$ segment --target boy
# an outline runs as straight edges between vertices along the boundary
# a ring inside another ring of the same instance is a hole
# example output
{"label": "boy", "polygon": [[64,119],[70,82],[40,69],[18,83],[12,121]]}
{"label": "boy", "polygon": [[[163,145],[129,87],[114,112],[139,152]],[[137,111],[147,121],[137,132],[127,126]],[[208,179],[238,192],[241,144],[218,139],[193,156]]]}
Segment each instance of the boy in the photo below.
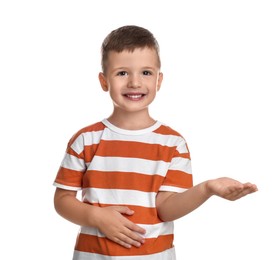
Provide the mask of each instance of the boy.
{"label": "boy", "polygon": [[[248,183],[243,184],[230,178],[222,178],[206,181],[197,185],[193,186],[189,151],[185,140],[180,134],[169,127],[153,119],[149,113],[149,105],[154,99],[161,86],[163,75],[160,71],[161,64],[159,54],[159,46],[152,33],[143,28],[135,26],[124,26],[113,31],[107,36],[102,45],[102,71],[99,75],[99,79],[102,89],[110,94],[114,107],[112,114],[108,118],[82,129],[73,136],[69,142],[65,156],[54,183],[56,190],[54,200],[56,211],[66,219],[81,226],[80,232],[76,244],[73,259],[78,260],[83,259],[128,260],[132,259],[151,260],[175,260],[173,241],[173,221],[191,212],[212,196],[216,195],[229,200],[235,200],[258,190],[256,185]],[[83,201],[79,201],[76,196],[78,190],[82,190]]]}

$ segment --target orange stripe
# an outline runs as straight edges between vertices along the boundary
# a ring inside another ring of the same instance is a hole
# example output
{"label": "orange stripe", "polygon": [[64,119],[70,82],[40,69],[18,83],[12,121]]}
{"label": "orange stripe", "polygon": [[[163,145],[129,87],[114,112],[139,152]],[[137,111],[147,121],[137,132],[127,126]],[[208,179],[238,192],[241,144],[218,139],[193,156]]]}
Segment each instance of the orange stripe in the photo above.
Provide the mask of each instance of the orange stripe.
{"label": "orange stripe", "polygon": [[160,160],[168,162],[170,161],[176,148],[174,147],[163,146],[158,144],[150,144],[138,142],[126,141],[111,141],[101,140],[101,144],[98,147],[96,154],[100,156],[112,156],[121,157],[142,158],[152,160]]}
{"label": "orange stripe", "polygon": [[181,171],[175,170],[168,170],[166,177],[164,181],[163,185],[174,186],[176,186],[182,188],[189,188],[193,186],[193,183],[192,174],[189,174]]}
{"label": "orange stripe", "polygon": [[146,239],[145,243],[139,248],[134,247],[134,246],[129,249],[127,249],[106,238],[102,238],[85,234],[79,234],[78,240],[76,244],[75,250],[86,252],[93,253],[101,254],[111,256],[127,256],[146,255],[158,253],[164,251],[173,247],[173,235],[167,235],[161,236],[157,238],[152,238]]}
{"label": "orange stripe", "polygon": [[84,158],[84,154],[83,151],[79,154],[78,154],[70,147],[68,147],[66,152],[70,155],[72,155],[76,157],[76,158],[83,159]]}
{"label": "orange stripe", "polygon": [[[176,157],[181,157],[190,159],[190,155],[189,152],[185,153],[179,153],[176,149],[176,147],[172,147],[164,146],[157,144],[151,144],[135,142],[127,141],[111,141],[101,140],[101,144],[95,144],[84,147],[84,153],[76,156],[82,159],[85,154],[84,162],[90,162],[95,154],[99,156],[111,156],[122,157],[139,158],[153,160],[161,160],[166,162],[170,162],[173,156]],[[76,155],[75,151],[69,149],[68,153],[72,155]]]}
{"label": "orange stripe", "polygon": [[82,133],[96,131],[101,131],[105,129],[107,127],[101,122],[97,122],[97,123],[90,125],[81,129],[77,132],[76,133],[70,140],[68,144],[68,146],[71,146],[72,144]]}
{"label": "orange stripe", "polygon": [[86,163],[87,163],[91,162],[98,148],[99,144],[92,144],[94,145],[84,146],[84,150],[83,155],[84,153],[84,159]]}
{"label": "orange stripe", "polygon": [[181,136],[178,132],[167,126],[161,125],[159,128],[152,132],[165,135],[173,135],[181,137]]}
{"label": "orange stripe", "polygon": [[83,173],[81,172],[68,169],[61,167],[60,168],[57,174],[55,181],[56,182],[63,185],[77,187],[81,187],[82,185],[82,181]]}
{"label": "orange stripe", "polygon": [[128,172],[106,172],[96,171],[87,171],[84,176],[83,185],[84,188],[94,187],[94,188],[117,189],[127,189],[143,191],[148,192],[158,192],[159,188],[164,180],[164,177],[157,175],[148,175],[136,173]]}
{"label": "orange stripe", "polygon": [[[190,153],[189,152],[185,153],[179,153],[176,149],[174,156],[175,157],[180,157],[188,159],[192,159],[190,157]],[[186,146],[187,148],[187,145]]]}
{"label": "orange stripe", "polygon": [[[157,224],[162,222],[158,217],[156,208],[151,208],[138,206],[130,205],[122,205],[120,206],[125,206],[129,208],[134,211],[134,214],[130,216],[126,215],[123,216],[125,217],[134,223],[145,224]],[[105,204],[93,203],[93,206],[104,207],[114,206],[115,205]]]}

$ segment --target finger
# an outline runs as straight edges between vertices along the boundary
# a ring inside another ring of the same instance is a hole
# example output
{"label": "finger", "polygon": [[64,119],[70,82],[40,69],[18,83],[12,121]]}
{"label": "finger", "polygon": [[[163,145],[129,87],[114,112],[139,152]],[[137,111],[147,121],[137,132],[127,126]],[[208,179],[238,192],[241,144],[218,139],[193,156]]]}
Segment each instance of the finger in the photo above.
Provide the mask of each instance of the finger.
{"label": "finger", "polygon": [[140,235],[140,234],[127,228],[124,231],[124,235],[126,236],[127,240],[124,240],[124,241],[133,245],[137,247],[140,247],[142,243],[143,245],[145,242],[145,237]]}
{"label": "finger", "polygon": [[128,223],[127,221],[126,227],[130,230],[138,233],[144,235],[146,232],[146,230],[130,221]]}
{"label": "finger", "polygon": [[134,211],[129,208],[130,207],[118,206],[118,212],[122,213],[120,214],[133,215],[134,213]]}
{"label": "finger", "polygon": [[142,243],[134,239],[133,239],[129,236],[122,233],[120,233],[117,238],[112,239],[114,242],[126,248],[131,248],[132,246],[139,247],[143,244]]}
{"label": "finger", "polygon": [[249,183],[245,183],[244,185],[244,189],[245,188],[252,190],[253,192],[258,190],[257,186],[254,184],[247,182]]}
{"label": "finger", "polygon": [[131,248],[131,244],[126,242],[125,242],[119,238],[115,238],[114,240],[113,238],[113,242],[114,242],[128,249]]}
{"label": "finger", "polygon": [[125,206],[115,206],[114,209],[120,213],[123,214],[129,215],[133,215],[134,213],[134,211],[129,208]]}
{"label": "finger", "polygon": [[246,188],[241,192],[243,196],[250,194],[256,191],[257,191],[257,189],[256,185],[250,185],[250,186]]}
{"label": "finger", "polygon": [[250,187],[242,189],[244,190],[233,192],[231,195],[230,193],[229,200],[233,200],[233,201],[241,198],[256,191],[255,188],[250,186]]}
{"label": "finger", "polygon": [[133,232],[129,231],[131,230],[126,230],[125,233],[120,235],[120,240],[129,245],[136,246],[134,247],[139,247],[145,242],[143,238]]}
{"label": "finger", "polygon": [[228,194],[238,194],[239,193],[244,189],[242,184],[240,185],[232,186],[228,187]]}

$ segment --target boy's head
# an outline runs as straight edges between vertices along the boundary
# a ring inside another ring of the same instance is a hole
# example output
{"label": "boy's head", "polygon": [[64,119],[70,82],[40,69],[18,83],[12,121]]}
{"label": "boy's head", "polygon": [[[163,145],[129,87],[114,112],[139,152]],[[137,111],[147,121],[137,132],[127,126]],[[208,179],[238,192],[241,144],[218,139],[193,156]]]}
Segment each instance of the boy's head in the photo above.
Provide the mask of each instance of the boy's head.
{"label": "boy's head", "polygon": [[137,26],[130,25],[128,26],[124,26],[112,31],[104,40],[101,48],[102,54],[102,58],[101,62],[102,68],[103,73],[105,74],[107,67],[108,56],[109,52],[114,51],[119,53],[126,50],[127,51],[133,52],[135,49],[140,48],[142,49],[146,47],[152,49],[156,51],[157,61],[160,68],[161,64],[159,53],[159,46],[157,41],[151,32],[144,28]]}

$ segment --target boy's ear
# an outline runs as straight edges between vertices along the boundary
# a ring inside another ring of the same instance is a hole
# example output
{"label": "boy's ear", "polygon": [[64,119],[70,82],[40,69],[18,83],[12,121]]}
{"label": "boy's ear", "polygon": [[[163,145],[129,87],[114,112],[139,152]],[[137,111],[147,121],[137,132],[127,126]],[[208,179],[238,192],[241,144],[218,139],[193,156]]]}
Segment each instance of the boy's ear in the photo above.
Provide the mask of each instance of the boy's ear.
{"label": "boy's ear", "polygon": [[163,74],[161,71],[159,74],[157,85],[157,91],[159,91],[160,90],[163,79]]}
{"label": "boy's ear", "polygon": [[106,92],[108,91],[108,87],[106,79],[103,73],[101,71],[98,76],[102,89]]}

